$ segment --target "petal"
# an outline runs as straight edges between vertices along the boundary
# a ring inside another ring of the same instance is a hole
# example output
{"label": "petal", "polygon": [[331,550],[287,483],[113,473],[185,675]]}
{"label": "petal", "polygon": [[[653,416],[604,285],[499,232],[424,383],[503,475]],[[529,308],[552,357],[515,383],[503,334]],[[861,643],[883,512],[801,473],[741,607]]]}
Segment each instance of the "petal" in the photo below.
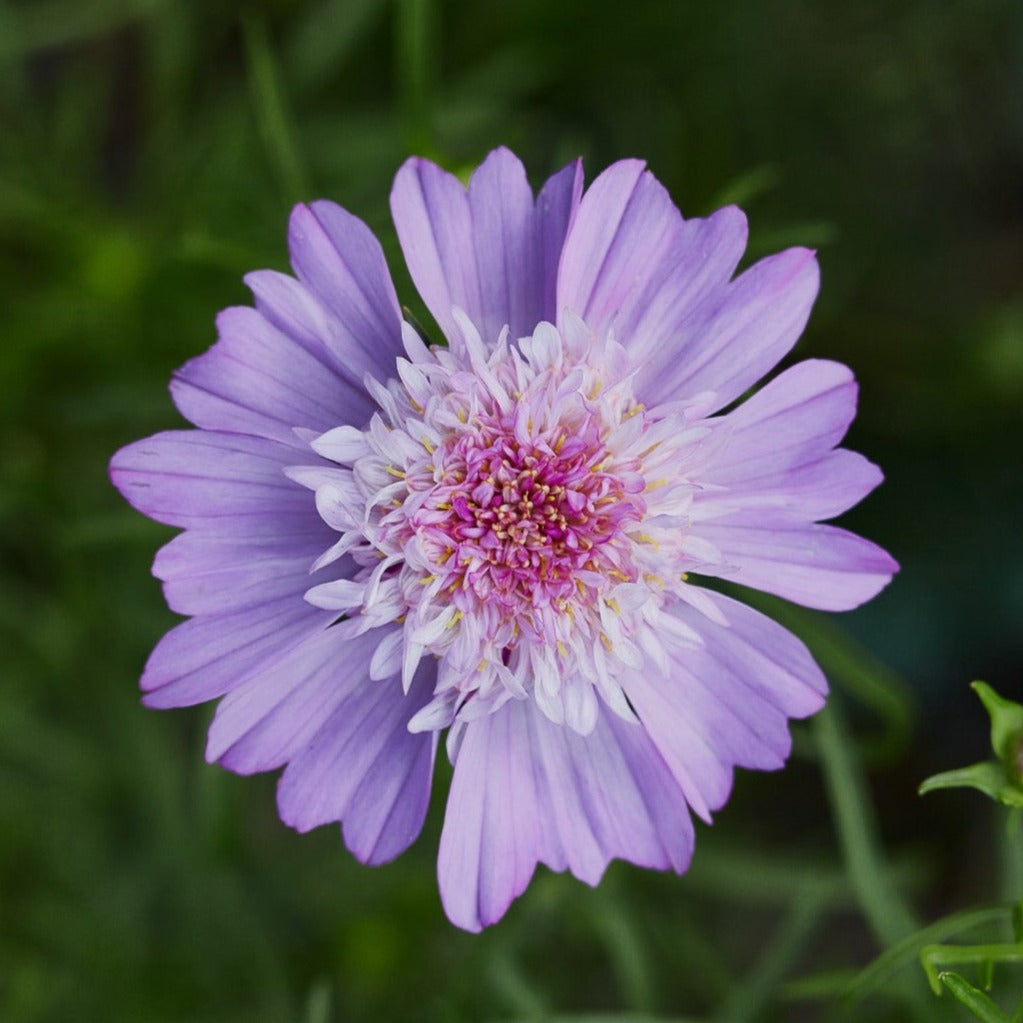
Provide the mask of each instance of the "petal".
{"label": "petal", "polygon": [[474,250],[481,304],[475,323],[485,339],[495,339],[506,324],[513,338],[530,335],[539,320],[543,287],[540,269],[539,237],[534,228],[534,197],[521,162],[507,149],[500,148],[493,151],[472,175],[468,191]]}
{"label": "petal", "polygon": [[294,450],[262,438],[202,430],[183,430],[162,433],[122,448],[109,463],[113,483],[133,506],[155,520],[178,527],[219,527],[239,536],[245,532],[245,519],[255,519],[260,531],[306,532],[314,526],[315,508],[306,491],[284,475],[283,468],[295,460]]}
{"label": "petal", "polygon": [[299,426],[322,432],[345,422],[355,413],[360,423],[368,416],[371,403],[361,383],[353,384],[254,309],[238,307],[225,310],[217,317],[219,340],[204,354],[186,363],[176,373],[170,389],[178,408],[196,427],[264,436],[295,447],[306,448],[293,431]]}
{"label": "petal", "polygon": [[458,305],[474,319],[482,313],[482,303],[474,257],[471,215],[467,192],[458,180],[428,160],[412,157],[403,164],[396,175],[390,198],[392,217],[413,283],[447,338],[458,337],[458,331],[452,317],[452,309]]}
{"label": "petal", "polygon": [[221,696],[288,654],[295,645],[327,627],[332,617],[291,594],[228,613],[201,616],[182,623],[163,636],[149,657],[140,684],[145,693],[143,701],[148,707],[163,708],[191,705]]}
{"label": "petal", "polygon": [[430,699],[437,671],[432,657],[421,665],[407,696],[396,678],[378,682],[369,680],[369,657],[377,637],[362,637],[369,642],[340,651],[334,682],[342,692],[334,709],[307,744],[291,759],[278,785],[278,806],[282,820],[301,831],[340,819],[346,844],[358,860],[372,864],[384,863],[401,853],[418,836],[427,810],[437,733],[410,733],[408,720]]}
{"label": "petal", "polygon": [[391,196],[392,215],[413,282],[448,339],[461,337],[451,311],[460,307],[490,343],[506,324],[513,338],[530,335],[538,322],[554,318],[553,277],[564,238],[581,192],[581,168],[572,164],[548,180],[535,204],[521,161],[505,148],[492,151],[472,176],[467,190],[457,179],[430,162],[416,157],[406,162],[397,174]]}
{"label": "petal", "polygon": [[670,613],[701,636],[701,646],[673,643],[667,631],[660,636],[669,659],[670,675],[661,679],[638,673],[625,686],[630,703],[672,772],[694,811],[706,820],[724,804],[730,792],[733,766],[768,770],[782,766],[791,746],[787,718],[811,715],[823,705],[827,682],[802,641],[772,620],[741,603],[709,590],[701,590],[701,597],[714,605],[716,622],[693,607],[678,603]]}
{"label": "petal", "polygon": [[352,375],[359,380],[367,370],[384,381],[395,374],[395,357],[401,353],[401,312],[381,246],[369,228],[359,219],[332,202],[321,200],[308,205],[295,206],[289,224],[289,247],[292,265],[299,279],[332,315],[327,346],[343,364],[351,364],[359,369]]}
{"label": "petal", "polygon": [[695,495],[693,521],[726,518],[731,522],[754,525],[782,525],[831,518],[852,507],[883,480],[879,469],[860,455],[846,450],[831,450],[843,437],[856,411],[857,384],[846,366],[822,360],[807,360],[786,370],[717,423],[727,442],[719,446],[700,479],[711,486]]}
{"label": "petal", "polygon": [[699,536],[718,547],[728,565],[727,578],[736,583],[769,592],[809,607],[830,611],[847,610],[858,606],[875,596],[890,580],[899,566],[885,551],[865,539],[833,526],[818,524],[798,526],[760,526],[743,523],[711,522],[699,524]]}
{"label": "petal", "polygon": [[657,281],[666,273],[665,261],[682,229],[682,217],[663,187],[638,159],[616,162],[596,178],[583,197],[565,244],[558,277],[558,315],[566,308],[581,316],[592,329],[600,330],[616,317],[624,319],[624,328],[615,320],[616,333],[621,341],[631,336],[632,314],[652,279]]}
{"label": "petal", "polygon": [[723,290],[714,290],[679,325],[673,342],[642,363],[636,381],[636,394],[649,405],[712,391],[717,396],[712,410],[724,407],[759,380],[790,350],[804,328],[819,287],[819,273],[814,252],[796,247],[761,260]]}
{"label": "petal", "polygon": [[152,573],[163,581],[165,597],[170,608],[180,614],[191,615],[218,613],[252,606],[292,593],[299,601],[310,585],[310,568],[335,535],[321,526],[306,536],[262,537],[209,536],[205,531],[190,530],[176,537],[157,552]]}
{"label": "petal", "polygon": [[712,294],[723,295],[746,246],[748,234],[746,218],[742,211],[733,206],[719,210],[706,219],[695,218],[684,221],[658,263],[647,270],[645,283],[634,300],[625,302],[615,321],[615,331],[618,338],[629,350],[635,365],[672,349],[692,312]]}
{"label": "petal", "polygon": [[253,294],[257,311],[275,328],[292,339],[331,370],[344,382],[346,406],[350,409],[345,421],[363,424],[377,408],[364,383],[365,374],[373,367],[359,352],[346,351],[345,346],[337,341],[338,327],[335,317],[302,282],[286,274],[265,270],[248,273],[244,279]]}
{"label": "petal", "polygon": [[529,700],[509,702],[498,711],[465,725],[458,749],[441,840],[438,867],[442,903],[451,921],[472,932],[497,921],[529,882],[538,861],[558,871],[567,868],[587,883],[596,884],[611,858],[620,857],[644,866],[682,871],[689,865],[693,840],[692,827],[681,790],[641,726],[604,711],[587,737],[549,722]]}
{"label": "petal", "polygon": [[346,671],[352,651],[368,641],[365,636],[353,638],[343,624],[322,630],[296,645],[270,668],[261,670],[223,697],[218,705],[207,735],[206,758],[240,774],[248,774],[279,768],[305,747],[334,710],[346,691],[344,683],[350,672]]}
{"label": "petal", "polygon": [[[691,515],[693,521],[716,520],[727,518],[728,522],[755,525],[790,525],[796,522],[810,522],[833,518],[857,504],[882,481],[883,475],[878,467],[859,454],[843,449],[827,452],[817,460],[773,475],[734,483],[725,492],[709,490],[698,493]],[[712,474],[708,473],[707,483],[713,483]]]}
{"label": "petal", "polygon": [[245,774],[281,767],[309,743],[348,692],[362,677],[358,667],[360,657],[372,649],[377,629],[359,636],[347,622],[317,632],[297,645],[271,667],[256,674],[226,695],[219,703],[208,733],[205,758],[210,762],[217,761],[230,770]]}
{"label": "petal", "polygon": [[[539,272],[542,290],[542,301],[537,322],[555,322],[558,316],[557,291],[558,269],[567,236],[578,210],[583,188],[583,171],[581,161],[577,160],[567,165],[548,179],[537,196],[536,209],[540,238],[541,267]],[[532,333],[535,323],[527,328],[526,333]]]}
{"label": "petal", "polygon": [[771,476],[813,460],[833,448],[842,440],[856,413],[857,386],[851,371],[845,365],[825,360],[806,360],[787,369],[720,420],[729,433],[729,442],[715,457],[709,469],[713,482],[725,484]]}

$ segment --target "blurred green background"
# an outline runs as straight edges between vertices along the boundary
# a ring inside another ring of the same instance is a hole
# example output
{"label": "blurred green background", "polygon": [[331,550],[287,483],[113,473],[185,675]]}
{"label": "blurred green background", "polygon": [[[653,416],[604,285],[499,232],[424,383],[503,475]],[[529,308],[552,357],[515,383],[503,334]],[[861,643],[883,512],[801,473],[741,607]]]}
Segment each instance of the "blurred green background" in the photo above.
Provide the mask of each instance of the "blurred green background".
{"label": "blurred green background", "polygon": [[[718,0],[492,0],[252,0],[0,0],[0,987],[3,1021],[265,1021],[593,1019],[822,1019],[843,1018],[828,993],[891,942],[866,922],[831,817],[825,736],[800,725],[795,762],[782,774],[743,776],[714,829],[700,826],[694,870],[682,880],[614,865],[598,890],[542,871],[502,924],[478,938],[456,932],[441,915],[433,878],[445,769],[424,836],[398,863],[371,871],[355,864],[332,828],[302,838],[276,820],[272,777],[239,779],[202,762],[209,707],[159,714],[141,709],[135,685],[148,650],[173,621],[147,568],[169,532],[127,509],[106,481],[106,460],[124,442],[179,423],[165,388],[171,370],[212,343],[216,310],[249,301],[240,276],[250,268],[286,267],[285,224],[293,201],[329,196],[370,222],[398,267],[386,202],[394,170],[413,151],[465,171],[501,142],[522,156],[535,182],[581,153],[590,177],[621,156],[643,156],[688,215],[737,200],[750,214],[752,257],[797,242],[820,249],[823,292],[797,353],[848,361],[863,385],[851,444],[884,466],[888,482],[845,522],[887,546],[903,564],[897,581],[868,608],[840,619],[797,618],[828,670],[867,767],[891,876],[923,922],[968,904],[1007,896],[1020,874],[998,869],[1000,816],[970,794],[914,795],[925,774],[986,756],[986,717],[965,684],[976,676],[1019,699],[1023,649],[1023,4],[1009,0]],[[873,994],[847,1011],[856,1019],[964,1018],[929,995],[911,962],[888,993]]]}

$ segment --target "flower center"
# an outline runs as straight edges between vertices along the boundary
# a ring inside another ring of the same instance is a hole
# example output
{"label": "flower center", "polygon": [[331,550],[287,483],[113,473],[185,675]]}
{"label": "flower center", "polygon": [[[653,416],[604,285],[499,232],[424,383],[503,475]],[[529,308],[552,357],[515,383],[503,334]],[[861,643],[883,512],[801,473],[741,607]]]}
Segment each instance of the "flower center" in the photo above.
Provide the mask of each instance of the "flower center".
{"label": "flower center", "polygon": [[[594,417],[581,408],[551,429],[530,432],[527,424],[516,429],[517,412],[481,414],[463,430],[445,437],[434,472],[441,480],[420,481],[431,488],[424,505],[408,519],[410,531],[416,534],[456,607],[464,613],[478,613],[482,602],[496,606],[503,622],[514,622],[513,634],[542,642],[551,639],[543,623],[549,608],[567,612],[572,605],[592,605],[607,576],[623,581],[636,578],[628,563],[624,528],[643,517],[643,503],[607,464],[612,461]],[[641,483],[631,482],[632,491],[642,489]],[[409,479],[413,492],[420,480]]]}

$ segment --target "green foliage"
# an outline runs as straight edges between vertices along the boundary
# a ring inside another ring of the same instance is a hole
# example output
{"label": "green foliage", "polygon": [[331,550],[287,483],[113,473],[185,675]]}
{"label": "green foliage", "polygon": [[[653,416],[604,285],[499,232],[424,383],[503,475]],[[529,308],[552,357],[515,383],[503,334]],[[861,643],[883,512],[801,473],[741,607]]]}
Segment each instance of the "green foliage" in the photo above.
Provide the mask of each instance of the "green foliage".
{"label": "green foliage", "polygon": [[[1007,843],[1018,846],[1023,844],[1023,836],[1020,832],[1020,811],[1023,807],[1023,786],[1021,780],[1021,752],[1023,748],[1023,705],[1002,698],[987,684],[975,680],[971,686],[979,695],[990,717],[991,746],[998,759],[943,773],[928,778],[918,789],[921,794],[940,789],[964,787],[974,788],[1013,809],[1006,835]],[[975,965],[983,972],[985,988],[990,989],[996,963],[1023,963],[1023,901],[1001,912],[1012,924],[1015,940],[1011,943],[988,943],[968,945],[925,944],[919,950],[919,956],[933,991],[938,994],[945,988],[982,1023],[1019,1023],[1023,1018],[1023,998],[1011,1018],[1005,1015],[984,991],[979,990],[957,973],[942,969],[948,966]]]}
{"label": "green foliage", "polygon": [[926,779],[920,786],[920,795],[943,788],[972,787],[1009,807],[1023,809],[1023,705],[1001,698],[990,686],[978,681],[971,684],[983,702],[991,720],[991,747],[998,760],[983,762],[964,768],[944,772]]}

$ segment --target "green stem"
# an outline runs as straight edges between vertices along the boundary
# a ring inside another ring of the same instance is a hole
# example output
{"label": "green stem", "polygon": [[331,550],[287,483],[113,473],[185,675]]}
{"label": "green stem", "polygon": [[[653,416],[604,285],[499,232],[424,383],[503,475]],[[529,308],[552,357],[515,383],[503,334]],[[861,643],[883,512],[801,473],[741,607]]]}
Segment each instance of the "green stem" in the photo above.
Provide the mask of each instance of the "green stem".
{"label": "green stem", "polygon": [[432,41],[430,0],[400,0],[397,4],[397,56],[398,92],[406,146],[412,151],[421,154],[432,154],[432,86],[430,70],[431,46]]}
{"label": "green stem", "polygon": [[768,944],[762,956],[743,981],[735,985],[715,1016],[720,1023],[739,1023],[757,1018],[774,993],[778,991],[782,980],[803,950],[815,927],[820,922],[825,902],[819,893],[811,893],[796,899]]}
{"label": "green stem", "polygon": [[1009,810],[1005,824],[1005,838],[1001,845],[1002,851],[1002,896],[1010,901],[1019,902],[1023,897],[1023,810],[1016,808]]}
{"label": "green stem", "polygon": [[943,918],[909,935],[888,949],[849,981],[843,992],[844,996],[851,1004],[885,987],[896,973],[918,957],[925,946],[939,943],[956,935],[961,935],[978,928],[1005,923],[1009,918],[1009,910],[1004,906],[991,906],[961,911]]}
{"label": "green stem", "polygon": [[825,780],[844,860],[861,909],[877,940],[886,947],[894,944],[917,927],[911,912],[890,880],[890,872],[878,841],[876,820],[867,795],[864,776],[853,747],[847,737],[836,699],[832,697],[827,707],[815,717],[813,728],[822,759]]}
{"label": "green stem", "polygon": [[1008,1019],[991,999],[984,992],[979,990],[953,971],[939,974],[939,982],[982,1023],[1009,1023]]}
{"label": "green stem", "polygon": [[949,966],[975,965],[982,968],[989,963],[1023,962],[1023,946],[1012,944],[986,944],[973,946],[931,945],[921,950],[921,961],[933,989],[936,993],[940,991],[941,968]]}
{"label": "green stem", "polygon": [[278,66],[274,57],[265,23],[253,16],[244,16],[241,21],[249,69],[249,75],[259,129],[269,156],[275,165],[287,198],[291,203],[310,198],[310,188],[287,112]]}

